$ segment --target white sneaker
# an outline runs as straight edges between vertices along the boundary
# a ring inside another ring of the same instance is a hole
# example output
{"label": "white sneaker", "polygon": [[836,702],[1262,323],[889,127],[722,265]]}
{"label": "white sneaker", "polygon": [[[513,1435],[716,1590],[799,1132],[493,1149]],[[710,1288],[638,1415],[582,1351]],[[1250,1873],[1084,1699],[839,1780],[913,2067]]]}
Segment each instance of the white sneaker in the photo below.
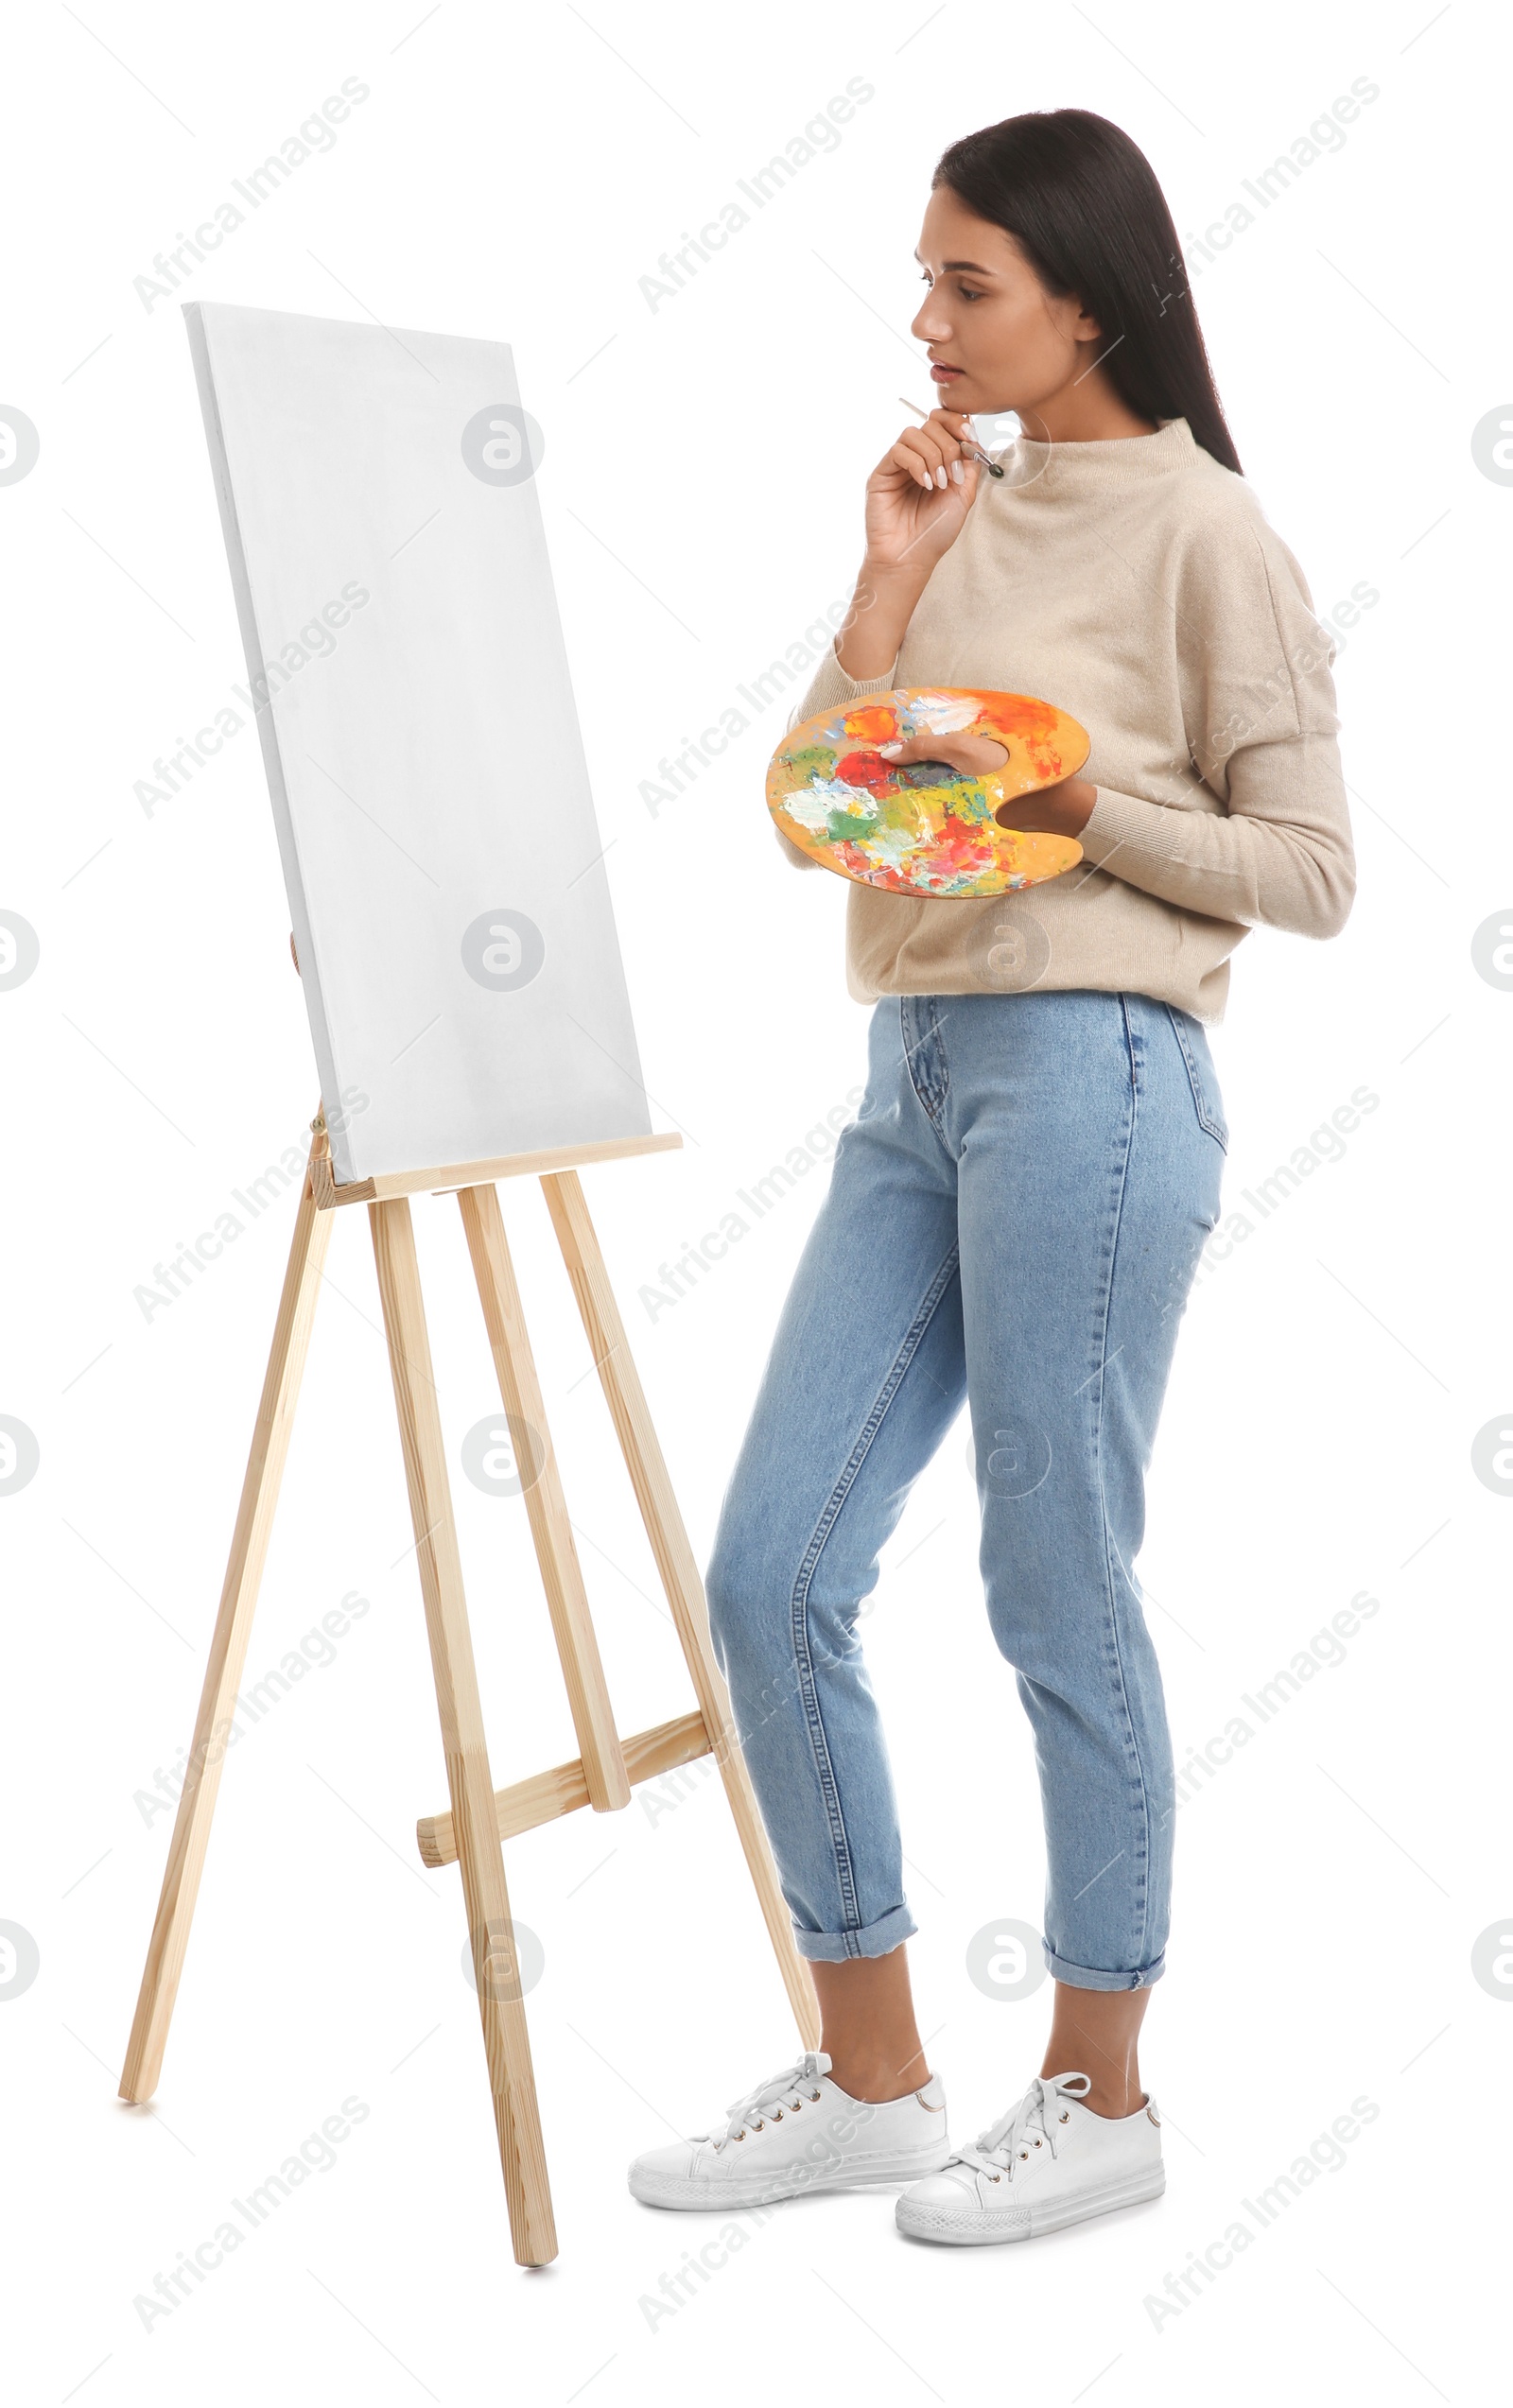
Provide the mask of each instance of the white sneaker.
{"label": "white sneaker", "polygon": [[811,2051],[730,2105],[724,2125],[638,2156],[627,2172],[631,2193],[646,2205],[709,2211],[762,2205],[803,2193],[922,2176],[949,2161],[944,2086],[936,2073],[919,2089],[882,2104],[855,2100],[828,2077],[829,2054]]}
{"label": "white sneaker", "polygon": [[1165,2189],[1159,2123],[1154,2099],[1122,2119],[1104,2118],[1080,2103],[1092,2085],[1084,2072],[1035,2078],[1021,2099],[973,2142],[954,2152],[941,2171],[913,2185],[896,2200],[896,2223],[906,2235],[943,2243],[975,2244],[1027,2240],[1107,2210],[1158,2196]]}

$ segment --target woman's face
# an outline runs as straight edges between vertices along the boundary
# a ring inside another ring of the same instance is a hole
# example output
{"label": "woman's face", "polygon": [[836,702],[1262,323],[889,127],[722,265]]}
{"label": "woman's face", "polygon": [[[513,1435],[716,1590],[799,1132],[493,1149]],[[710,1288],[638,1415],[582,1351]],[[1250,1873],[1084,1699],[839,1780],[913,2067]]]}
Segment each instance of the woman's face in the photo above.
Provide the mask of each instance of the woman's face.
{"label": "woman's face", "polygon": [[1044,404],[1061,394],[1098,356],[1099,327],[1074,296],[1059,300],[1047,293],[1012,234],[975,215],[944,183],[931,191],[916,255],[930,286],[910,331],[928,346],[939,406],[979,416],[1015,410],[1035,424]]}

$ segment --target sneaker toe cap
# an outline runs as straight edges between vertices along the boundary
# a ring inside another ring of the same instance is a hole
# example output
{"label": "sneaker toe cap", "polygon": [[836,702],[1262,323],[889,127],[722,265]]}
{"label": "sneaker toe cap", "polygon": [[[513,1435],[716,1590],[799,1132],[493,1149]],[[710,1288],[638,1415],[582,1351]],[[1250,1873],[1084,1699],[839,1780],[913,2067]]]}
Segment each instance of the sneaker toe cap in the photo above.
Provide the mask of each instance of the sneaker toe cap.
{"label": "sneaker toe cap", "polygon": [[628,2180],[634,2190],[638,2182],[653,2186],[663,2183],[678,2183],[687,2180],[693,2174],[699,2152],[696,2144],[687,2141],[680,2141],[643,2152],[633,2160],[628,2170]]}

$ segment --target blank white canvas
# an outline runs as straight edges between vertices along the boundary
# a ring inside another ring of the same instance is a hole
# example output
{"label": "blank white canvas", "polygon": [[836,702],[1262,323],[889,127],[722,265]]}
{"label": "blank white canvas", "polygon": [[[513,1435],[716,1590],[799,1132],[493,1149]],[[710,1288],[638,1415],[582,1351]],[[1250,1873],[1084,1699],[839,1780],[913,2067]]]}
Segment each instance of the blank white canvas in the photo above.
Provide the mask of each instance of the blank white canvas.
{"label": "blank white canvas", "polygon": [[[520,409],[508,345],[204,302],[185,308],[339,1182],[567,1144],[650,1134],[651,1122],[534,483],[489,481],[517,452],[511,420],[487,413]],[[350,1114],[339,1101],[356,1089],[368,1102]]]}

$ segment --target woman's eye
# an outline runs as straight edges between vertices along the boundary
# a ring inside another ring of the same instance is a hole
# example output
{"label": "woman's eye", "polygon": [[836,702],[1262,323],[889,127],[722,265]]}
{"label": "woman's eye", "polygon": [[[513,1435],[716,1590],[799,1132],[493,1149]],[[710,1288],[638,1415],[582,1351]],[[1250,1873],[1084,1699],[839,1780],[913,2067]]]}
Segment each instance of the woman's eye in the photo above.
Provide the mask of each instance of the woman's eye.
{"label": "woman's eye", "polygon": [[[981,291],[962,286],[958,286],[959,297],[966,301],[973,301],[983,296]],[[929,269],[923,269],[921,273],[921,280],[930,285],[932,281]]]}

